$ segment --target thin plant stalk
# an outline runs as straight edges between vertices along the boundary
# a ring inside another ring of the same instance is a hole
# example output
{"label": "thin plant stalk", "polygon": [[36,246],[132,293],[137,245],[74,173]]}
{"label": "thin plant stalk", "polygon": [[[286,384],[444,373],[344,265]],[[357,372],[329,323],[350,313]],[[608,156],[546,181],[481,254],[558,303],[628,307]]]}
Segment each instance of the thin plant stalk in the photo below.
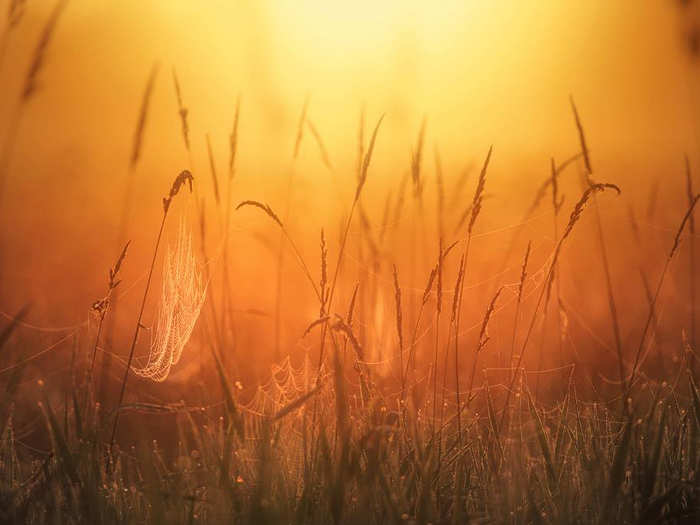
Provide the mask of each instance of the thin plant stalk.
{"label": "thin plant stalk", "polygon": [[[690,302],[690,343],[693,351],[690,358],[690,369],[695,378],[696,359],[695,354],[697,350],[696,327],[696,267],[695,263],[696,259],[695,246],[695,227],[694,212],[691,211],[688,224],[690,234],[689,249],[689,260],[690,284],[689,288]],[[686,172],[686,188],[688,204],[691,205],[695,197],[692,182],[692,177],[689,159],[687,154],[685,158]]]}
{"label": "thin plant stalk", "polygon": [[[51,12],[50,16],[43,28],[30,62],[29,68],[25,76],[21,94],[18,102],[14,107],[10,116],[8,128],[4,142],[0,151],[0,210],[2,206],[8,173],[18,134],[19,129],[26,105],[38,90],[38,78],[45,65],[48,47],[53,37],[59,21],[67,5],[67,0],[58,0]],[[8,27],[3,38],[3,56],[8,32],[13,24],[12,19],[13,14],[10,12],[8,20]]]}
{"label": "thin plant stalk", "polygon": [[681,236],[686,224],[690,222],[695,206],[700,198],[700,195],[696,195],[693,199],[682,221],[675,237],[673,245],[667,257],[654,294],[645,323],[637,350],[629,379],[626,384],[625,398],[628,396],[631,389],[637,372],[639,367],[644,345],[648,331],[655,314],[655,309],[667,272],[680,244]]}
{"label": "thin plant stalk", "polygon": [[[552,182],[552,177],[549,175],[539,187],[531,204],[523,215],[520,222],[511,235],[504,255],[495,275],[501,275],[506,269],[510,260],[517,243],[530,220],[546,195]],[[582,153],[578,153],[571,156],[564,161],[557,165],[556,170],[557,175],[561,175],[580,158],[582,157]]]}
{"label": "thin plant stalk", "polygon": [[[327,310],[331,312],[331,309],[339,275],[343,260],[348,236],[354,213],[356,208],[363,188],[366,182],[367,173],[372,156],[378,131],[384,118],[382,114],[375,126],[368,148],[363,161],[362,168],[346,224],[342,236],[337,260],[331,283],[327,304]],[[325,336],[327,329],[327,324],[323,324],[317,374],[317,383],[319,379],[324,357]]]}
{"label": "thin plant stalk", "polygon": [[[132,141],[131,152],[129,159],[125,192],[117,234],[117,243],[120,247],[126,240],[133,198],[133,188],[137,167],[140,160],[153,92],[159,68],[156,62],[152,67],[144,90]],[[110,353],[106,353],[102,362],[99,398],[104,400],[107,390],[107,380],[111,366],[112,358]],[[116,319],[114,314],[107,325],[106,342],[110,345],[113,339]],[[118,309],[118,295],[110,305],[115,314]]]}
{"label": "thin plant stalk", "polygon": [[511,343],[510,354],[507,365],[508,367],[512,366],[516,338],[518,325],[519,320],[525,281],[527,276],[527,269],[529,258],[531,251],[531,243],[529,240],[521,269],[521,275],[518,289],[518,293],[513,323],[513,328],[511,338]]}
{"label": "thin plant stalk", "polygon": [[444,260],[442,248],[443,240],[440,236],[439,245],[437,280],[437,288],[436,311],[435,330],[434,353],[434,358],[432,375],[433,383],[433,404],[432,425],[431,434],[434,440],[436,424],[437,404],[438,363],[440,332],[440,321],[442,309],[443,281],[443,264]]}
{"label": "thin plant stalk", "polygon": [[162,218],[157,236],[153,255],[139,312],[130,347],[129,354],[117,404],[117,408],[110,438],[110,453],[112,451],[119,420],[120,410],[123,400],[130,369],[138,337],[141,327],[141,322],[146,303],[158,252],[167,216],[167,211],[165,211]]}
{"label": "thin plant stalk", "polygon": [[[281,356],[280,352],[281,342],[281,321],[284,255],[284,232],[280,232],[278,247],[276,273],[275,314],[274,321],[274,358],[277,362]],[[304,134],[303,133],[306,121],[309,102],[309,96],[307,95],[304,101],[299,119],[293,153],[287,181],[285,208],[283,218],[284,223],[287,224],[291,211],[293,182],[294,169],[297,159]]]}
{"label": "thin plant stalk", "polygon": [[459,360],[459,342],[461,313],[465,281],[469,254],[472,238],[473,228],[481,210],[486,179],[486,175],[493,149],[492,145],[488,152],[481,171],[475,192],[471,207],[471,216],[468,227],[465,250],[463,256],[463,263],[460,272],[463,274],[458,287],[455,292],[457,294],[456,301],[457,306],[456,315],[453,316],[455,320],[453,324],[455,347],[455,372],[458,438],[458,443],[461,447],[462,437],[460,393]]}
{"label": "thin plant stalk", "polygon": [[232,335],[234,346],[236,341],[236,333],[234,315],[234,306],[232,296],[232,289],[230,276],[229,259],[230,247],[229,249],[230,235],[232,190],[236,167],[235,163],[237,155],[238,145],[238,131],[240,112],[241,98],[239,94],[236,100],[235,112],[232,130],[230,137],[230,151],[227,182],[225,214],[224,230],[223,267],[223,275],[225,295],[227,299],[227,306],[229,329]]}
{"label": "thin plant stalk", "polygon": [[[611,317],[614,340],[617,353],[620,379],[622,392],[626,391],[625,382],[625,377],[623,353],[619,319],[612,283],[612,278],[602,222],[598,205],[597,198],[594,191],[592,196],[595,215],[596,229],[605,277],[608,305]],[[570,102],[578,133],[581,149],[586,170],[585,175],[586,182],[589,186],[593,184],[591,177],[593,171],[591,165],[589,150],[588,149],[583,128],[573,97],[570,97]],[[623,405],[626,409],[626,405],[623,398]]]}
{"label": "thin plant stalk", "polygon": [[143,297],[141,303],[129,351],[129,356],[127,362],[118,400],[114,421],[111,433],[109,450],[111,456],[116,436],[121,408],[123,401],[127,382],[139,333],[142,326],[141,322],[145,308],[156,262],[157,256],[170,206],[172,199],[178,192],[182,184],[188,182],[191,190],[193,178],[189,171],[183,170],[175,180],[168,196],[163,199],[163,214],[155,243],[153,255],[150,266]]}
{"label": "thin plant stalk", "polygon": [[567,225],[557,243],[554,250],[550,264],[537,300],[534,309],[521,349],[512,379],[506,391],[506,397],[498,429],[503,428],[503,424],[514,385],[518,375],[537,317],[548,287],[548,283],[553,277],[553,269],[557,262],[565,241],[570,235],[573,229],[578,222],[586,206],[594,193],[608,189],[612,189],[619,194],[620,190],[616,185],[604,183],[596,183],[586,189],[572,211]]}
{"label": "thin plant stalk", "polygon": [[[564,202],[564,196],[559,198],[558,174],[554,158],[551,158],[552,192],[553,220],[553,226],[554,240],[559,237],[558,217]],[[556,291],[556,315],[558,332],[557,337],[561,365],[564,365],[563,345],[561,315],[561,289],[559,267],[554,269],[554,284]]]}

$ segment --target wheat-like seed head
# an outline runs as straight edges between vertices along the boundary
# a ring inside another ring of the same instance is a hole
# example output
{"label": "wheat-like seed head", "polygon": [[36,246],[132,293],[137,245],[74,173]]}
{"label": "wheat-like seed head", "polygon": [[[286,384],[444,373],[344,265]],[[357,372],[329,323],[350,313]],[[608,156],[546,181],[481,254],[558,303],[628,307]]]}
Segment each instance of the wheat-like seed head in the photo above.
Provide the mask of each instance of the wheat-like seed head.
{"label": "wheat-like seed head", "polygon": [[180,188],[184,185],[188,183],[190,192],[192,191],[192,185],[194,180],[193,176],[189,170],[182,170],[175,179],[172,185],[168,196],[163,198],[163,202],[164,212],[167,213],[172,200],[179,192]]}
{"label": "wheat-like seed head", "polygon": [[305,337],[316,327],[326,323],[330,320],[331,316],[322,316],[309,324],[303,333],[302,337]]}
{"label": "wheat-like seed head", "polygon": [[438,269],[437,265],[431,269],[426,286],[423,293],[422,298],[422,304],[425,305],[428,301]]}
{"label": "wheat-like seed head", "polygon": [[604,191],[606,189],[612,189],[616,191],[618,195],[622,192],[617,185],[608,183],[597,183],[589,186],[576,204],[570,216],[569,221],[561,238],[560,243],[569,236],[573,228],[580,218],[582,213],[593,194]]}
{"label": "wheat-like seed head", "polygon": [[583,156],[586,169],[587,173],[586,174],[588,178],[592,173],[592,169],[589,152],[587,145],[583,128],[579,115],[577,108],[574,101],[573,96],[570,96],[570,102],[576,125],[579,137],[580,144],[581,148],[581,152]]}
{"label": "wheat-like seed head", "polygon": [[293,158],[296,159],[298,155],[303,136],[304,125],[306,121],[306,117],[308,109],[309,101],[309,96],[307,95],[304,101],[298,124],[293,153]]}
{"label": "wheat-like seed head", "polygon": [[236,210],[246,206],[251,206],[256,207],[260,209],[282,228],[283,228],[283,224],[277,215],[268,204],[262,203],[258,201],[252,200],[245,200],[240,203],[236,206]]}
{"label": "wheat-like seed head", "polygon": [[220,204],[220,199],[218,179],[210,138],[209,134],[206,134],[206,139],[208,156],[209,160],[211,173],[212,177],[214,194],[217,206],[221,205]]}
{"label": "wheat-like seed head", "polygon": [[[52,11],[50,16],[42,31],[39,41],[35,50],[26,76],[22,93],[22,102],[27,102],[36,91],[38,77],[44,64],[48,48],[60,18],[67,4],[67,0],[59,0]],[[21,11],[21,6],[14,7],[14,1],[10,6],[9,17],[12,24],[13,9],[15,19]]]}
{"label": "wheat-like seed head", "polygon": [[544,290],[548,293],[552,283],[556,266],[564,241],[568,238],[577,222],[580,218],[586,206],[593,195],[598,192],[601,192],[607,189],[612,189],[616,191],[618,195],[622,192],[617,185],[608,183],[593,183],[586,189],[572,211],[566,227],[555,248],[547,276],[545,286],[548,287]]}
{"label": "wheat-like seed head", "polygon": [[322,317],[326,314],[326,307],[329,296],[328,282],[327,261],[327,246],[323,229],[321,229],[321,238],[320,242],[321,262],[320,291],[321,298],[320,312],[319,316]]}
{"label": "wheat-like seed head", "polygon": [[685,227],[686,223],[690,222],[692,226],[692,220],[694,208],[696,204],[700,198],[700,195],[695,195],[691,201],[688,209],[675,236],[673,245],[668,257],[669,259],[673,257],[680,243],[681,235]]}
{"label": "wheat-like seed head", "polygon": [[92,309],[102,320],[105,316],[110,304],[113,291],[117,288],[121,281],[118,277],[119,271],[127,253],[127,250],[131,241],[127,241],[114,266],[110,268],[109,273],[108,287],[106,295],[102,299],[95,301],[92,305]]}
{"label": "wheat-like seed head", "polygon": [[471,234],[473,227],[480,212],[484,196],[484,192],[486,175],[493,149],[492,145],[489,150],[481,171],[475,192],[471,208],[471,216],[467,232]]}
{"label": "wheat-like seed head", "polygon": [[133,139],[132,147],[132,151],[130,159],[130,167],[132,171],[137,164],[140,157],[143,142],[143,138],[147,119],[149,112],[150,103],[158,71],[158,64],[156,63],[152,67],[143,96],[138,119]]}
{"label": "wheat-like seed head", "polygon": [[384,118],[384,114],[382,114],[376,124],[370,140],[368,148],[363,160],[362,166],[355,194],[355,201],[358,200],[362,190],[366,181],[368,169],[371,161],[374,148],[378,131]]}
{"label": "wheat-like seed head", "polygon": [[11,29],[17,26],[23,17],[26,5],[26,0],[10,0],[8,7],[7,18],[7,25],[9,29]]}
{"label": "wheat-like seed head", "polygon": [[235,112],[232,130],[229,139],[229,179],[233,178],[235,171],[235,162],[237,154],[238,144],[238,131],[240,112],[240,103],[241,99],[239,94],[236,100]]}
{"label": "wheat-like seed head", "polygon": [[444,261],[443,248],[443,237],[441,236],[439,237],[438,248],[437,275],[436,278],[436,311],[439,319],[439,315],[442,311],[443,293],[443,265]]}
{"label": "wheat-like seed head", "polygon": [[456,322],[459,305],[459,299],[462,280],[464,279],[465,269],[465,256],[466,255],[462,254],[460,261],[456,283],[455,285],[453,298],[451,324],[453,324]]}
{"label": "wheat-like seed head", "polygon": [[190,151],[189,131],[188,116],[188,109],[184,106],[182,98],[180,86],[175,68],[173,68],[173,78],[176,95],[178,106],[178,112],[181,122],[181,126],[183,138],[187,151]]}
{"label": "wheat-like seed head", "polygon": [[410,158],[411,162],[411,175],[413,183],[414,193],[414,197],[419,199],[422,195],[423,185],[421,178],[421,166],[425,132],[427,120],[425,116],[421,122],[416,145],[415,150],[412,150]]}
{"label": "wheat-like seed head", "polygon": [[556,167],[554,158],[551,158],[551,174],[552,196],[552,202],[554,210],[555,215],[558,215],[564,202],[564,196],[559,197],[559,192],[558,177],[559,173]]}
{"label": "wheat-like seed head", "polygon": [[477,349],[477,352],[481,351],[485,347],[488,342],[490,338],[488,334],[488,325],[491,317],[495,309],[495,305],[498,298],[503,288],[504,287],[500,287],[497,291],[489,305],[485,314],[482,324],[479,336],[479,341]]}
{"label": "wheat-like seed head", "polygon": [[336,315],[336,320],[332,326],[332,330],[344,333],[350,342],[352,346],[356,353],[357,359],[360,361],[364,361],[365,359],[364,349],[363,349],[349,324],[339,316]]}
{"label": "wheat-like seed head", "polygon": [[399,347],[402,352],[404,346],[403,341],[402,318],[401,295],[401,289],[399,284],[398,275],[398,271],[396,266],[394,263],[393,268],[393,277],[395,297],[396,315],[396,328],[398,336],[399,342]]}
{"label": "wheat-like seed head", "polygon": [[527,275],[527,267],[531,251],[531,241],[528,241],[528,243],[525,255],[521,269],[521,273],[518,292],[519,301],[521,300],[525,282]]}

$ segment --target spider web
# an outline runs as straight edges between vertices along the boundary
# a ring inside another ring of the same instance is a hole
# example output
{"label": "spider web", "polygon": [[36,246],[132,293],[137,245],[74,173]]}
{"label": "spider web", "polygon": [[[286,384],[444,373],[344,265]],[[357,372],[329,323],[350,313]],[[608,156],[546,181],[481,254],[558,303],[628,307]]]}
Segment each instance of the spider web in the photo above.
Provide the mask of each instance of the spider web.
{"label": "spider web", "polygon": [[198,269],[193,250],[191,233],[187,230],[183,219],[180,224],[178,236],[174,252],[169,248],[164,262],[162,294],[155,335],[151,341],[147,364],[142,368],[134,367],[133,372],[140,376],[158,382],[164,381],[168,376],[173,365],[177,364],[196,324],[206,297],[206,286]]}
{"label": "spider web", "polygon": [[[263,425],[268,418],[309,391],[314,387],[318,370],[307,353],[298,367],[293,364],[289,355],[280,362],[272,365],[269,380],[257,387],[251,400],[239,405],[243,412],[248,439],[258,440],[264,436]],[[286,454],[280,456],[276,460],[282,470],[290,476],[303,476],[305,449],[308,445],[304,427],[309,425],[310,412],[315,402],[320,407],[332,406],[333,394],[331,388],[323,388],[313,398],[279,422],[287,428],[284,435]],[[296,490],[298,498],[303,490],[303,484],[299,484]],[[330,436],[333,432],[332,424],[327,429]],[[321,375],[325,376],[325,368],[322,368]]]}
{"label": "spider web", "polygon": [[316,377],[316,372],[307,353],[299,369],[294,366],[289,356],[285,357],[279,364],[275,363],[271,368],[270,378],[267,382],[258,386],[254,395],[250,401],[243,405],[244,410],[255,416],[270,416],[288,404],[292,402],[313,388]]}

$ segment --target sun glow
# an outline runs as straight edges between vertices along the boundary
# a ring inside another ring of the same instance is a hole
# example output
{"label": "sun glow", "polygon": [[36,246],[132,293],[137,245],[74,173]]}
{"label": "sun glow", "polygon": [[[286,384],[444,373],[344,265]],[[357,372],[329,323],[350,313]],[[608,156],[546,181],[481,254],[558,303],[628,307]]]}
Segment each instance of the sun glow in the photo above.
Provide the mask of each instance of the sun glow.
{"label": "sun glow", "polygon": [[461,33],[474,31],[484,20],[485,9],[481,3],[449,0],[440,3],[430,10],[423,9],[425,3],[417,0],[377,2],[366,0],[345,3],[314,0],[299,2],[292,0],[284,0],[276,5],[272,13],[280,30],[285,30],[298,45],[310,54],[338,60],[340,65],[381,55],[384,51],[414,40],[422,45],[436,46],[450,40]]}

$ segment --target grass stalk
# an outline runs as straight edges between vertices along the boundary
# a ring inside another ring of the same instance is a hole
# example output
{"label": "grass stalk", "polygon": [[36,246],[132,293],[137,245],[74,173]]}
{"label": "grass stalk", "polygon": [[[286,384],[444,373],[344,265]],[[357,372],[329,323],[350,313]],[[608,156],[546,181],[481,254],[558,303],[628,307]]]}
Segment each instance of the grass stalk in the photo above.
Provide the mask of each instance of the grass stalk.
{"label": "grass stalk", "polygon": [[153,254],[143,295],[129,351],[124,377],[122,381],[110,439],[109,451],[111,456],[113,449],[123,400],[139,333],[142,327],[142,319],[146,304],[159,249],[166,221],[172,200],[177,194],[180,188],[183,184],[188,183],[191,192],[192,187],[193,177],[189,171],[183,170],[176,178],[171,188],[169,195],[163,199],[163,213],[160,225],[154,246]]}

